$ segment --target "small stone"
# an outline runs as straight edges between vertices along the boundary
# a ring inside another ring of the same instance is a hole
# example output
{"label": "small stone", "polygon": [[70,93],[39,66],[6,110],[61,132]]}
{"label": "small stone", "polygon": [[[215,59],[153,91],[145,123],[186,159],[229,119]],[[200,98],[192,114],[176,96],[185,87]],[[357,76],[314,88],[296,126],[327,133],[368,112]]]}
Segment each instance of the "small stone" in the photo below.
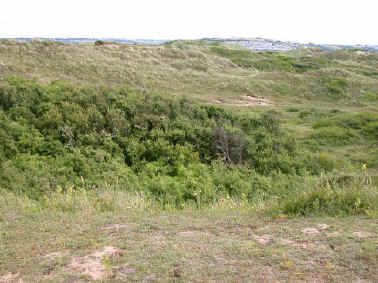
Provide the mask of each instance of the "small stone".
{"label": "small stone", "polygon": [[180,269],[181,268],[175,268],[173,274],[174,272],[174,277],[178,278],[181,277],[181,273],[182,273]]}
{"label": "small stone", "polygon": [[358,232],[354,232],[353,235],[359,238],[368,238],[372,236],[373,236],[373,234],[368,232],[360,231],[356,231]]}
{"label": "small stone", "polygon": [[289,239],[280,238],[282,239],[279,240],[280,244],[285,245],[293,245],[295,242]]}
{"label": "small stone", "polygon": [[337,231],[334,232],[328,233],[327,232],[327,237],[336,237],[340,235],[341,234]]}
{"label": "small stone", "polygon": [[102,231],[115,230],[123,229],[128,227],[127,225],[121,224],[112,224],[114,225],[106,226],[101,228]]}
{"label": "small stone", "polygon": [[126,266],[121,267],[119,270],[120,273],[125,274],[131,274],[136,273],[136,270],[135,269],[131,268],[126,265]]}
{"label": "small stone", "polygon": [[318,228],[321,230],[325,230],[329,228],[330,226],[327,224],[318,224]]}
{"label": "small stone", "polygon": [[261,236],[256,235],[254,236],[256,241],[261,244],[264,245],[266,245],[270,243],[272,239],[272,236],[266,234]]}
{"label": "small stone", "polygon": [[312,235],[321,233],[319,232],[320,231],[315,228],[306,228],[302,230],[303,233]]}

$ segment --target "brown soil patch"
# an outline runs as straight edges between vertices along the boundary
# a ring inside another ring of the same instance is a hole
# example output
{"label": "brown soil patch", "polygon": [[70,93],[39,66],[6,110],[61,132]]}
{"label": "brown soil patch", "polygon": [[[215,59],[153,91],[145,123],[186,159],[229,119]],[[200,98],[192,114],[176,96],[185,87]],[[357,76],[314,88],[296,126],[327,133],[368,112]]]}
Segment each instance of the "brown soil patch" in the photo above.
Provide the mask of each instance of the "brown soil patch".
{"label": "brown soil patch", "polygon": [[81,274],[90,276],[92,280],[102,280],[110,276],[105,267],[102,263],[102,260],[106,257],[112,257],[119,253],[118,249],[114,247],[109,246],[104,248],[102,251],[97,251],[85,257],[77,257],[73,258],[70,267],[81,273]]}

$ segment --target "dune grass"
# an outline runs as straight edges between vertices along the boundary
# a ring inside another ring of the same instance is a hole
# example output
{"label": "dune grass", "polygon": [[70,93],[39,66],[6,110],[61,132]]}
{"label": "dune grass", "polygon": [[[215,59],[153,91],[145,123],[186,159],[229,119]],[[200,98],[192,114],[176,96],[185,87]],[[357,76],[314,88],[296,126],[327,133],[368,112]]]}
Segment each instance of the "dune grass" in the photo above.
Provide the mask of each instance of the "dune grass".
{"label": "dune grass", "polygon": [[[77,282],[164,281],[200,282],[214,280],[261,281],[329,281],[340,282],[361,280],[374,281],[377,275],[376,271],[377,261],[376,255],[377,223],[373,220],[376,215],[329,217],[326,213],[303,217],[288,218],[284,210],[273,218],[266,214],[276,203],[267,201],[251,203],[247,201],[227,198],[201,208],[189,204],[182,208],[164,206],[139,194],[109,189],[97,191],[56,192],[39,201],[1,190],[0,205],[0,279],[31,282],[73,281]],[[301,196],[308,199],[309,195]]]}

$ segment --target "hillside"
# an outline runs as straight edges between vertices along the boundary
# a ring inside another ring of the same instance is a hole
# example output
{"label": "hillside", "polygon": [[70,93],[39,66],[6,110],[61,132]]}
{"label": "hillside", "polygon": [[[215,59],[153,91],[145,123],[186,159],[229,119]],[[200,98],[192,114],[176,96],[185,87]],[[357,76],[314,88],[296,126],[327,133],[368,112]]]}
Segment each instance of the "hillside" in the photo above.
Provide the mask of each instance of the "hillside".
{"label": "hillside", "polygon": [[324,51],[314,48],[300,49],[288,52],[255,52],[238,46],[200,41],[179,41],[156,45],[122,45],[109,42],[75,45],[41,41],[25,43],[1,40],[0,49],[0,282],[8,280],[85,282],[89,280],[132,281],[192,281],[199,282],[215,280],[260,281],[319,281],[374,280],[377,275],[376,239],[378,207],[378,53],[355,50]]}
{"label": "hillside", "polygon": [[45,41],[25,43],[3,40],[0,44],[0,79],[10,76],[19,76],[33,78],[43,82],[62,80],[74,83],[111,86],[121,86],[125,84],[138,88],[149,89],[171,95],[186,95],[203,102],[213,102],[235,103],[248,97],[262,97],[272,101],[273,105],[289,105],[301,103],[319,103],[325,105],[365,107],[376,111],[377,104],[375,96],[377,92],[378,64],[378,53],[370,52],[340,50],[332,52],[321,51],[317,49],[301,49],[285,53],[255,52],[231,45],[227,46],[218,43],[194,42],[174,42],[161,45],[137,45],[107,44],[99,46],[92,44],[71,45]]}
{"label": "hillside", "polygon": [[359,123],[370,123],[368,131],[374,132],[374,119],[356,122],[348,121],[361,114],[375,116],[378,111],[378,53],[349,50],[341,50],[329,52],[312,49],[302,49],[285,53],[255,52],[231,45],[201,42],[175,42],[156,46],[108,44],[97,46],[93,44],[74,45],[51,42],[39,42],[23,43],[3,40],[0,45],[0,82],[11,76],[35,79],[39,82],[47,83],[59,80],[78,86],[94,85],[108,87],[132,87],[141,91],[152,91],[168,97],[185,97],[200,103],[208,103],[249,113],[252,107],[256,113],[271,109],[280,112],[279,118],[284,126],[295,132],[296,138],[303,139],[311,138],[318,122],[333,116],[331,126],[338,126],[336,139],[344,139],[345,126],[358,138],[349,138],[333,147],[325,146],[326,151],[330,151],[338,157],[346,158],[357,164],[368,163],[370,167],[377,168],[376,148],[373,139],[366,141],[353,131],[366,132]]}

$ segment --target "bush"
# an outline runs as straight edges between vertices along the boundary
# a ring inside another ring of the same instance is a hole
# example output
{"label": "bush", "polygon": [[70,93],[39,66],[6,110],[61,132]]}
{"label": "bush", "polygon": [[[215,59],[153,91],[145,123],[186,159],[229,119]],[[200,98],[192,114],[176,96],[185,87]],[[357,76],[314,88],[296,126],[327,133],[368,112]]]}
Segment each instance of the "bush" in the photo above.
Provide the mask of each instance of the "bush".
{"label": "bush", "polygon": [[230,59],[233,63],[240,67],[248,68],[255,67],[255,57],[253,52],[249,50],[238,50],[230,49],[220,46],[212,46],[210,50],[216,54],[223,57]]}
{"label": "bush", "polygon": [[94,44],[97,46],[105,45],[107,43],[105,41],[101,40],[96,40]]}
{"label": "bush", "polygon": [[321,215],[340,216],[345,216],[363,214],[367,214],[369,210],[376,210],[377,208],[378,199],[376,194],[369,192],[365,192],[358,189],[336,190],[338,191],[323,189],[321,190],[307,193],[303,193],[298,197],[283,201],[280,205],[280,211],[285,214],[292,217],[301,216]]}
{"label": "bush", "polygon": [[336,99],[342,98],[346,96],[346,89],[348,86],[348,82],[346,79],[342,78],[327,78],[325,84],[327,90],[330,97]]}
{"label": "bush", "polygon": [[[344,132],[349,132],[348,135],[353,136],[359,132],[369,138],[377,138],[377,131],[378,115],[374,113],[363,113],[359,114],[346,114],[336,115],[332,117],[324,119],[320,119],[313,124],[313,129],[318,129],[329,128],[332,130],[323,130],[329,132],[334,130],[338,128],[333,135],[337,135],[341,137],[342,134],[340,128],[344,129]],[[347,142],[348,138],[344,141]]]}
{"label": "bush", "polygon": [[363,129],[363,133],[367,136],[373,139],[378,139],[378,121],[376,122],[371,122],[366,125]]}
{"label": "bush", "polygon": [[319,144],[324,145],[330,145],[335,146],[351,144],[353,142],[354,142],[359,139],[359,135],[354,130],[346,129],[340,127],[334,126],[330,126],[332,127],[322,128],[317,129],[310,135],[310,139],[312,139],[316,140]]}
{"label": "bush", "polygon": [[176,100],[126,88],[115,89],[97,88],[77,88],[59,83],[42,85],[32,81],[13,78],[0,87],[0,186],[9,190],[22,192],[33,198],[39,198],[61,187],[63,191],[72,186],[78,189],[91,190],[114,184],[123,190],[143,191],[149,196],[171,205],[180,206],[184,202],[209,203],[223,196],[241,197],[245,195],[252,199],[255,191],[270,185],[270,177],[277,173],[289,175],[319,174],[322,170],[332,170],[332,163],[321,159],[304,150],[294,137],[282,129],[279,120],[281,115],[274,111],[263,112],[260,116],[241,115],[213,106],[195,104],[185,99]]}

